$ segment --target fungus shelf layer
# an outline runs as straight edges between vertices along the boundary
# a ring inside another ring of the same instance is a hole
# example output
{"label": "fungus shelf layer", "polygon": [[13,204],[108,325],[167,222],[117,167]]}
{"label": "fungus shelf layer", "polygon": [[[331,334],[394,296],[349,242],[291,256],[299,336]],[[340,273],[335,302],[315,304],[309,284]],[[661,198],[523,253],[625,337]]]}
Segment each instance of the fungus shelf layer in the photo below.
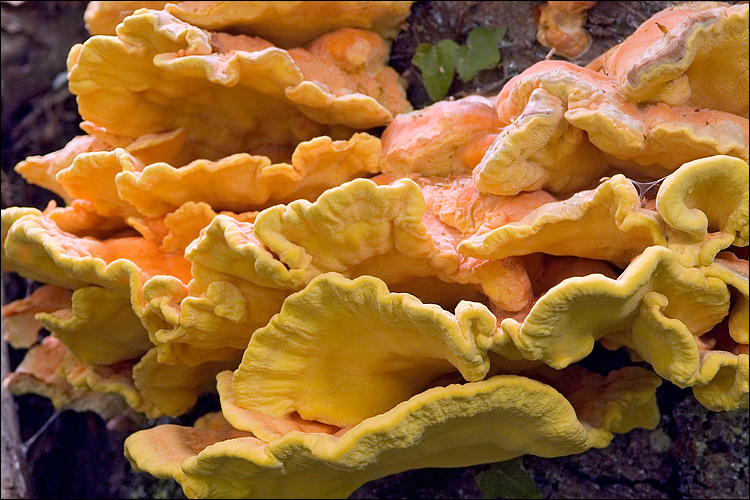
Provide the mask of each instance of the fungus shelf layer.
{"label": "fungus shelf layer", "polygon": [[[125,455],[134,468],[178,481],[187,497],[346,497],[367,481],[414,468],[466,466],[506,460],[525,454],[554,458],[608,446],[615,434],[659,425],[657,390],[664,380],[691,391],[712,412],[748,407],[748,225],[747,4],[696,3],[659,12],[628,38],[585,67],[560,59],[540,61],[511,78],[494,96],[451,99],[412,112],[403,78],[387,65],[389,43],[411,7],[411,2],[343,2],[322,18],[312,2],[302,3],[294,19],[312,21],[292,37],[275,36],[278,20],[253,2],[117,2],[107,6],[92,1],[86,21],[101,33],[72,48],[68,60],[69,89],[77,96],[85,133],[59,151],[19,163],[18,173],[61,196],[63,206],[5,208],[2,213],[3,269],[47,284],[38,294],[3,307],[15,343],[30,347],[25,360],[3,383],[14,394],[44,394],[59,409],[94,410],[108,420],[126,411],[152,417],[185,415],[204,392],[218,392],[222,408],[187,427],[170,424],[136,432],[125,441]],[[643,363],[598,375],[577,364],[598,355],[597,345],[625,351]],[[713,86],[705,68],[714,68],[740,87]],[[735,63],[711,63],[722,53],[733,53]],[[42,326],[51,334],[35,344]]]}

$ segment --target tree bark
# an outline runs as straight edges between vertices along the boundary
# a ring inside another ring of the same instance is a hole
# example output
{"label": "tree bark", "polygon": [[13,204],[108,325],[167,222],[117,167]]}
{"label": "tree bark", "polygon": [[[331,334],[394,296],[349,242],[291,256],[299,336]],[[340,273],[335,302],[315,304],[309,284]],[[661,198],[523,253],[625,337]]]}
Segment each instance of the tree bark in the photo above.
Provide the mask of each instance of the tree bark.
{"label": "tree bark", "polygon": [[[1,424],[1,447],[0,466],[1,476],[0,491],[2,499],[27,499],[32,498],[30,484],[28,466],[24,455],[22,451],[16,405],[13,396],[3,386],[0,391],[2,415]],[[4,323],[0,317],[0,335],[2,339],[0,378],[10,371],[7,344],[5,340]],[[5,302],[3,285],[2,290],[2,303]]]}

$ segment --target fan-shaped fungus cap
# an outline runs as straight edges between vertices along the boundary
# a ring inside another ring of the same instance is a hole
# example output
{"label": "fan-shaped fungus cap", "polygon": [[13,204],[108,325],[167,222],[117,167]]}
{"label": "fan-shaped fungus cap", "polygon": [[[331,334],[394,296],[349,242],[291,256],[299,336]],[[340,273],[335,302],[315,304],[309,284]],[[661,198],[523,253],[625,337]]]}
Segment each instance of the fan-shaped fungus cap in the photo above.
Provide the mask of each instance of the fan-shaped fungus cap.
{"label": "fan-shaped fungus cap", "polygon": [[96,213],[95,208],[91,203],[85,200],[74,200],[68,205],[64,207],[58,207],[53,199],[44,211],[44,215],[55,223],[63,231],[81,237],[91,237],[101,240],[112,238],[128,236],[136,235],[121,217],[107,217]]}
{"label": "fan-shaped fungus cap", "polygon": [[516,255],[527,255],[537,252],[554,255],[564,255],[606,260],[624,266],[649,246],[655,244],[666,245],[667,239],[658,216],[654,211],[642,209],[640,196],[634,185],[622,175],[618,174],[602,183],[597,189],[579,192],[565,200],[548,203],[528,213],[523,219],[500,226],[487,232],[475,235],[461,242],[458,250],[463,254],[478,258],[496,259]]}
{"label": "fan-shaped fungus cap", "polygon": [[520,191],[533,191],[539,189],[554,191],[568,191],[582,187],[604,172],[606,165],[599,152],[588,140],[583,131],[573,126],[565,119],[566,105],[562,99],[541,87],[531,92],[522,114],[513,118],[512,122],[494,139],[474,172],[474,179],[480,191],[504,195],[513,195]]}
{"label": "fan-shaped fungus cap", "polygon": [[710,266],[702,268],[706,275],[719,278],[737,291],[736,301],[731,311],[727,327],[731,339],[738,344],[735,354],[746,353],[749,338],[748,329],[748,299],[750,286],[748,282],[748,260],[737,258],[732,252],[721,252]]}
{"label": "fan-shaped fungus cap", "polygon": [[[144,400],[155,409],[151,413],[157,416],[168,415],[174,417],[184,414],[195,404],[200,394],[214,390],[216,374],[223,371],[237,366],[240,354],[229,360],[223,361],[208,361],[198,365],[190,366],[180,363],[172,363],[168,364],[159,362],[157,349],[152,348],[138,360],[132,369],[132,383]],[[138,411],[138,406],[131,404]]]}
{"label": "fan-shaped fungus cap", "polygon": [[[232,265],[220,272],[195,261],[189,264],[192,279],[185,281],[173,275],[163,274],[150,277],[142,286],[142,299],[146,306],[143,320],[157,349],[159,363],[180,363],[193,367],[209,361],[226,361],[239,357],[254,330],[266,324],[272,315],[278,311],[289,292],[257,285],[231,273]],[[188,202],[172,213],[160,218],[152,219],[129,218],[128,222],[144,234],[145,239],[158,245],[159,250],[170,256],[174,251],[183,254],[193,241],[199,238],[204,229],[208,232],[214,218],[228,219],[242,228],[251,227],[257,212],[236,214],[229,212],[216,213],[207,204]],[[216,252],[220,254],[222,250],[217,247]]]}
{"label": "fan-shaped fungus cap", "polygon": [[663,181],[656,198],[656,208],[660,216],[669,226],[677,231],[670,239],[669,246],[681,254],[681,262],[685,265],[709,265],[718,253],[731,245],[747,246],[750,236],[748,226],[750,197],[748,185],[750,173],[747,163],[736,158],[719,155],[686,163]]}
{"label": "fan-shaped fungus cap", "polygon": [[[184,286],[191,278],[190,263],[179,253],[166,254],[159,250],[158,243],[139,237],[115,238],[101,241],[93,238],[80,238],[60,230],[52,221],[35,210],[36,214],[32,213],[24,215],[13,222],[8,231],[4,244],[4,255],[9,263],[8,268],[26,277],[72,289],[76,289],[92,285],[97,285],[117,293],[126,299],[121,304],[131,303],[129,307],[138,317],[149,332],[149,340],[158,343],[154,333],[169,326],[159,314],[159,309],[149,305],[143,293],[144,283],[150,278],[163,275]],[[77,319],[74,312],[73,318],[47,317],[51,326],[58,325],[62,332],[72,328],[71,333],[75,331],[86,332],[88,326]],[[97,347],[89,354],[99,356],[118,343],[116,339],[96,341]],[[140,329],[127,327],[121,333],[133,340],[140,337]],[[135,320],[130,316],[124,324],[136,325]],[[146,339],[133,344],[143,348]],[[108,342],[113,342],[112,346],[106,347]],[[88,331],[85,336],[96,332]],[[107,354],[117,356],[116,352]],[[109,311],[105,307],[101,312]]]}
{"label": "fan-shaped fungus cap", "polygon": [[735,355],[724,352],[709,352],[701,366],[701,370],[710,382],[704,385],[696,385],[692,387],[693,393],[697,400],[707,408],[713,411],[723,411],[748,408],[750,391],[748,380],[750,376],[750,371],[747,354]]}
{"label": "fan-shaped fungus cap", "polygon": [[14,394],[36,393],[52,399],[55,408],[81,411],[94,410],[107,419],[120,412],[126,405],[152,419],[166,415],[175,417],[184,413],[194,405],[200,393],[210,389],[217,373],[237,365],[237,359],[229,363],[208,363],[195,367],[190,367],[180,364],[162,364],[157,362],[155,349],[151,349],[139,360],[128,360],[106,365],[94,365],[83,362],[71,353],[60,340],[50,335],[27,351],[25,359],[16,371],[7,375],[3,383]]}
{"label": "fan-shaped fungus cap", "polygon": [[[367,481],[403,470],[425,467],[453,467],[505,460],[527,453],[548,457],[578,453],[593,447],[605,447],[612,438],[611,432],[625,431],[635,426],[656,427],[659,418],[654,395],[660,379],[647,371],[639,368],[627,368],[603,377],[592,374],[579,378],[597,387],[594,401],[579,392],[575,409],[561,393],[546,384],[522,376],[500,375],[482,381],[429,388],[384,413],[371,417],[337,435],[293,431],[268,443],[211,418],[211,423],[200,421],[195,428],[164,425],[135,433],[125,441],[126,455],[135,467],[161,477],[173,477],[181,484],[187,496],[193,498],[292,498],[308,496],[323,498],[344,498]],[[591,421],[582,421],[576,414],[582,410]]]}
{"label": "fan-shaped fungus cap", "polygon": [[2,380],[3,388],[15,395],[38,394],[48,398],[57,410],[69,409],[77,411],[94,411],[104,418],[108,419],[122,412],[126,406],[124,398],[118,393],[105,391],[97,392],[73,385],[67,378],[67,372],[77,363],[59,339],[48,335],[38,344],[31,347],[26,353],[23,359],[14,372],[8,373]]}
{"label": "fan-shaped fungus cap", "polygon": [[289,54],[302,73],[303,80],[285,89],[285,95],[307,117],[319,123],[331,125],[341,124],[358,129],[365,129],[387,124],[399,113],[411,111],[412,107],[406,98],[402,80],[392,68],[386,65],[388,54],[387,46],[381,38],[372,32],[348,28],[344,28],[323,36],[302,48],[289,49]]}
{"label": "fan-shaped fungus cap", "polygon": [[737,258],[732,252],[721,252],[711,265],[699,267],[708,280],[719,280],[732,288],[732,309],[728,318],[707,331],[705,326],[697,330],[672,317],[675,313],[675,301],[657,292],[648,292],[643,296],[638,316],[627,334],[616,334],[612,339],[605,337],[602,342],[616,341],[610,348],[625,345],[637,352],[638,356],[651,363],[658,374],[681,387],[692,387],[695,398],[712,411],[722,411],[747,408],[749,391],[748,382],[748,322],[747,315],[748,293],[748,261]]}
{"label": "fan-shaped fungus cap", "polygon": [[5,339],[9,345],[17,349],[28,348],[37,343],[39,330],[43,327],[35,318],[36,314],[42,312],[51,312],[71,306],[71,291],[55,285],[43,285],[26,297],[2,306],[0,313],[4,321]]}
{"label": "fan-shaped fungus cap", "polygon": [[647,292],[642,299],[639,316],[634,321],[631,332],[632,346],[641,357],[652,365],[657,374],[681,387],[692,387],[697,399],[708,408],[715,411],[736,409],[748,406],[748,354],[731,352],[712,348],[716,340],[711,337],[710,331],[700,338],[701,331],[693,331],[680,321],[670,317],[675,307],[674,298],[670,299],[658,292]]}
{"label": "fan-shaped fungus cap", "polygon": [[[603,182],[596,190],[582,191],[563,201],[542,205],[517,222],[511,222],[485,233],[473,235],[459,244],[461,254],[479,258],[495,259],[540,252],[556,255],[568,255],[607,260],[623,267],[647,247],[653,245],[666,246],[678,252],[684,266],[709,265],[718,252],[732,245],[747,246],[748,222],[748,164],[733,157],[717,155],[687,163],[662,180],[657,192],[655,210],[642,207],[644,201],[633,183],[619,174]],[[639,184],[639,190],[647,189]]]}
{"label": "fan-shaped fungus cap", "polygon": [[748,159],[748,120],[728,112],[680,107],[672,108],[662,103],[640,108],[618,88],[614,79],[563,61],[541,61],[512,79],[503,89],[497,99],[498,118],[507,126],[494,140],[472,174],[480,191],[508,195],[539,188],[566,193],[588,187],[610,165],[654,179],[670,173],[686,162],[717,154],[736,156],[744,161]]}
{"label": "fan-shaped fungus cap", "polygon": [[671,105],[684,105],[719,110],[748,118],[748,4],[729,5],[717,2],[690,2],[663,10],[646,21],[628,38],[604,57],[602,71],[616,79],[624,93],[637,102],[664,102]]}
{"label": "fan-shaped fungus cap", "polygon": [[[262,39],[206,31],[181,21],[166,12],[143,9],[125,19],[115,36],[95,36],[72,49],[68,59],[69,88],[77,97],[79,111],[84,118],[116,135],[136,138],[143,135],[185,128],[186,141],[203,146],[202,158],[214,159],[239,152],[253,152],[270,147],[290,148],[300,142],[322,134],[328,124],[365,128],[386,125],[396,113],[410,110],[395,70],[385,66],[385,60],[371,62],[351,74],[336,65],[336,60],[321,50],[315,53],[299,48],[287,52]],[[370,32],[348,29],[324,35],[368,53],[373,51],[387,57],[387,51],[379,51],[371,44],[384,45],[384,41]]]}
{"label": "fan-shaped fungus cap", "polygon": [[521,309],[531,298],[528,280],[522,266],[513,260],[489,262],[461,258],[456,248],[462,237],[461,233],[426,211],[425,200],[417,184],[409,179],[401,179],[390,185],[379,186],[367,179],[357,179],[323,193],[313,204],[299,199],[287,205],[271,207],[259,213],[253,226],[242,228],[229,218],[217,216],[201,238],[192,243],[185,256],[192,261],[220,272],[234,275],[264,287],[298,290],[319,274],[334,271],[352,277],[368,274],[378,276],[390,285],[399,285],[401,291],[409,291],[409,282],[415,278],[434,277],[444,282],[465,284],[469,290],[480,285],[482,291],[501,308],[515,311]]}
{"label": "fan-shaped fungus cap", "polygon": [[344,1],[332,2],[310,1],[223,1],[201,2],[119,1],[92,1],[87,7],[85,14],[86,27],[91,34],[114,35],[116,26],[125,18],[139,8],[164,9],[179,19],[201,28],[216,31],[228,31],[264,38],[283,48],[298,47],[328,32],[341,28],[356,28],[372,30],[384,38],[394,38],[401,24],[409,14],[412,1]]}
{"label": "fan-shaped fungus cap", "polygon": [[190,368],[183,365],[164,365],[156,363],[154,350],[147,352],[140,361],[130,360],[107,365],[93,365],[82,362],[69,351],[59,339],[49,336],[43,339],[41,344],[32,347],[27,353],[24,362],[2,382],[14,394],[38,393],[51,399],[56,408],[80,411],[94,410],[107,419],[122,411],[126,404],[149,418],[155,418],[165,415],[176,416],[185,412],[194,404],[198,396],[212,381],[216,373],[227,368],[227,364],[218,365],[209,363],[197,368]]}
{"label": "fan-shaped fungus cap", "polygon": [[68,203],[74,199],[57,181],[56,176],[59,171],[71,165],[76,157],[83,152],[101,151],[107,149],[109,145],[98,137],[90,136],[77,136],[66,144],[63,149],[43,156],[30,156],[15,166],[15,170],[28,182],[42,187],[60,196]]}
{"label": "fan-shaped fungus cap", "polygon": [[[222,226],[237,226],[236,222],[220,216],[215,218],[205,235],[188,248],[187,257],[192,261],[239,276],[263,286],[291,289],[300,289],[317,275],[330,271],[343,272],[353,268],[362,268],[363,263],[372,261],[370,274],[386,277],[386,281],[398,282],[407,277],[424,273],[429,269],[456,267],[450,256],[442,255],[421,221],[425,206],[419,189],[413,181],[403,180],[392,186],[378,186],[368,179],[357,179],[325,193],[313,203],[302,200],[264,210],[258,215],[253,226],[226,233]],[[227,252],[242,252],[231,260],[218,250],[227,246]]]}
{"label": "fan-shaped fungus cap", "polygon": [[46,396],[52,403],[57,409],[63,407],[79,395],[67,381],[62,370],[64,357],[67,353],[67,349],[59,340],[52,337],[45,337],[39,344],[30,348],[26,353],[23,360],[13,373],[7,374],[3,379],[3,387],[16,395],[28,393],[35,393]]}
{"label": "fan-shaped fungus cap", "polygon": [[647,129],[643,150],[637,153],[633,151],[620,151],[616,148],[603,149],[609,162],[620,167],[624,170],[640,177],[657,178],[672,172],[685,163],[710,156],[719,155],[728,155],[748,162],[748,120],[733,114],[721,111],[688,107],[671,107],[662,103],[642,107],[640,120]]}
{"label": "fan-shaped fungus cap", "polygon": [[550,366],[560,368],[585,357],[592,349],[594,341],[610,333],[630,330],[636,351],[654,366],[657,373],[684,386],[707,384],[706,373],[701,373],[701,358],[695,337],[708,332],[729,313],[730,293],[725,282],[718,278],[707,276],[700,269],[683,267],[674,252],[660,245],[648,248],[628,266],[621,276],[614,280],[597,274],[565,280],[540,297],[522,323],[509,319],[504,319],[494,341],[500,346],[510,341],[529,359],[541,359]]}
{"label": "fan-shaped fungus cap", "polygon": [[19,218],[9,228],[3,246],[5,255],[12,270],[29,278],[74,289],[93,284],[100,285],[128,296],[139,293],[143,282],[151,276],[162,274],[172,275],[186,282],[190,280],[190,266],[183,256],[176,254],[165,254],[159,251],[157,244],[138,237],[117,238],[101,241],[91,238],[80,238],[60,230],[55,223],[35,210],[36,214],[30,213]]}
{"label": "fan-shaped fungus cap", "polygon": [[277,312],[289,291],[260,286],[228,273],[213,270],[200,264],[194,264],[192,270],[195,277],[188,287],[174,277],[160,275],[150,279],[143,287],[143,294],[151,311],[164,322],[156,328],[149,328],[153,333],[153,340],[157,348],[159,361],[165,363],[181,363],[191,366],[196,366],[207,361],[224,361],[234,359],[240,356],[253,332],[267,323],[271,316]]}
{"label": "fan-shaped fungus cap", "polygon": [[141,357],[153,345],[145,328],[131,306],[129,296],[99,287],[84,287],[73,292],[70,305],[51,311],[41,312],[34,317],[56,337],[60,339],[72,354],[85,363],[95,365],[109,365],[117,362]]}
{"label": "fan-shaped fungus cap", "polygon": [[[164,275],[180,283],[190,281],[190,265],[181,254],[163,254],[154,242],[132,237],[101,241],[90,238],[79,238],[59,230],[51,220],[35,210],[18,218],[10,225],[4,244],[5,254],[15,271],[25,276],[74,289],[72,309],[39,314],[39,320],[67,343],[85,363],[78,360],[66,373],[67,380],[83,391],[94,390],[122,394],[132,408],[151,416],[178,415],[190,408],[201,392],[211,385],[215,374],[236,364],[241,353],[235,350],[220,359],[232,361],[221,363],[205,363],[203,358],[194,366],[177,364],[165,365],[158,363],[156,349],[145,350],[158,341],[154,336],[159,329],[169,326],[149,304],[142,293],[145,281],[150,277]],[[116,367],[123,363],[136,363],[135,367],[126,373]],[[118,373],[114,382],[107,375],[113,368]],[[170,381],[168,387],[163,387],[162,379]],[[24,211],[10,210],[10,216]],[[11,219],[4,211],[3,219]],[[84,287],[93,284],[104,287]],[[102,331],[107,331],[109,335],[101,336]],[[88,363],[103,363],[94,366]]]}
{"label": "fan-shaped fungus cap", "polygon": [[[453,101],[440,101],[422,109],[398,115],[385,129],[382,136],[383,152],[381,172],[396,176],[405,176],[411,174],[419,174],[423,176],[450,176],[470,173],[476,164],[471,161],[474,156],[481,157],[489,143],[487,137],[499,133],[502,124],[498,120],[492,100],[479,96],[471,96]],[[480,153],[472,155],[469,150],[473,146],[483,147]]]}
{"label": "fan-shaped fungus cap", "polygon": [[[105,172],[96,172],[96,176],[91,175],[93,166],[86,160],[93,157],[84,153],[105,152],[104,159],[109,157],[105,154],[116,148],[121,148],[127,151],[129,160],[123,168],[142,169],[142,165],[160,161],[168,162],[176,166],[182,166],[185,159],[197,154],[187,141],[184,129],[178,129],[171,132],[156,134],[148,134],[135,139],[118,137],[101,127],[97,127],[90,123],[85,122],[80,125],[91,135],[78,136],[69,141],[61,150],[42,156],[32,156],[19,163],[15,169],[27,182],[41,186],[59,195],[69,206],[76,205],[80,215],[84,209],[91,213],[91,207],[83,205],[85,201],[92,198],[106,200],[98,209],[98,213],[108,215],[122,206],[107,173],[114,174],[112,163],[117,161],[110,161],[108,165],[95,164],[96,167],[103,168]],[[93,158],[101,158],[94,154]]]}
{"label": "fan-shaped fungus cap", "polygon": [[270,320],[270,325],[255,331],[233,379],[233,391],[238,405],[278,417],[284,417],[295,411],[305,420],[315,420],[341,427],[356,424],[364,419],[384,412],[422,390],[437,376],[459,370],[468,381],[482,380],[489,368],[489,358],[476,344],[477,335],[491,336],[495,328],[495,318],[486,307],[478,303],[460,302],[455,317],[438,306],[423,304],[411,295],[390,293],[383,282],[371,276],[363,276],[350,282],[334,272],[317,277],[303,290],[286,299],[279,314]]}
{"label": "fan-shaped fungus cap", "polygon": [[[127,148],[105,148],[101,151],[80,153],[68,164],[55,168],[55,178],[61,194],[71,199],[81,215],[90,211],[103,217],[127,218],[132,217],[158,217],[174,211],[186,202],[205,202],[217,210],[232,210],[239,212],[301,198],[313,199],[325,190],[357,177],[377,172],[381,147],[380,140],[366,133],[357,133],[348,140],[334,141],[327,137],[318,137],[298,145],[292,154],[290,163],[274,162],[268,157],[243,153],[235,154],[217,161],[197,160],[186,165],[170,164],[168,158],[177,156],[165,153],[158,162],[144,164],[142,152],[133,153]],[[33,179],[40,166],[27,161],[21,163],[23,172]],[[89,229],[84,225],[73,224],[72,215],[67,213],[68,225],[84,230]],[[54,153],[41,159],[53,165]]]}
{"label": "fan-shaped fungus cap", "polygon": [[591,37],[584,27],[587,15],[587,10],[593,7],[596,3],[595,1],[547,1],[535,11],[538,28],[537,33],[537,39],[542,45],[555,49],[555,53],[570,59],[574,59],[587,51],[591,44]]}
{"label": "fan-shaped fungus cap", "polygon": [[379,161],[380,140],[368,134],[360,132],[347,141],[333,141],[328,137],[319,137],[299,144],[292,155],[290,163],[273,163],[269,158],[240,153],[217,161],[197,160],[177,169],[166,163],[155,163],[138,170],[124,168],[115,178],[118,196],[133,206],[140,213],[149,217],[156,217],[173,211],[186,202],[206,202],[214,209],[242,212],[301,198],[314,199],[324,191],[359,176],[376,173]]}

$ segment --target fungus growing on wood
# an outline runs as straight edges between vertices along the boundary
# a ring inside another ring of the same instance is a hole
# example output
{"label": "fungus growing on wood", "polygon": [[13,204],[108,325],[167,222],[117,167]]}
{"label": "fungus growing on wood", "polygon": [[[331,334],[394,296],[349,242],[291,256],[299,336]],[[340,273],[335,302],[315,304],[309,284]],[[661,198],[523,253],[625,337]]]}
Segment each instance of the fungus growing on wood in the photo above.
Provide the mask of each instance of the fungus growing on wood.
{"label": "fungus growing on wood", "polygon": [[[140,2],[90,3],[90,29],[114,30],[73,48],[69,58],[70,88],[78,97],[85,133],[54,154],[27,159],[16,168],[26,179],[56,192],[66,205],[2,210],[2,268],[48,284],[34,295],[4,308],[4,316],[21,318],[30,345],[43,325],[50,332],[5,383],[16,393],[37,392],[52,398],[55,405],[111,413],[127,406],[150,417],[183,415],[204,391],[218,390],[222,411],[201,417],[192,428],[164,425],[135,433],[126,441],[126,455],[136,468],[177,480],[190,498],[345,496],[368,480],[417,467],[450,467],[504,460],[528,453],[551,458],[609,445],[613,433],[658,425],[655,390],[663,378],[693,391],[697,400],[714,411],[748,406],[748,239],[748,119],[738,99],[711,99],[705,69],[717,52],[732,52],[738,61],[715,65],[721,73],[746,84],[747,5],[701,4],[671,9],[654,17],[659,35],[649,25],[586,69],[564,61],[542,61],[516,76],[494,97],[470,96],[411,111],[398,75],[386,65],[389,38],[410,2],[338,2],[304,29],[279,34],[276,23],[299,22],[297,16],[263,17],[290,7],[284,3],[226,2],[143,2],[156,9],[134,10]],[[599,376],[573,364],[589,356],[597,342],[610,349],[623,347],[652,368],[628,367]],[[301,10],[321,8],[318,2],[291,3]]]}
{"label": "fungus growing on wood", "polygon": [[570,59],[574,59],[587,51],[591,44],[591,37],[584,27],[587,16],[587,11],[595,5],[596,1],[547,1],[535,11],[538,28],[537,33],[537,40],[543,45],[554,49],[555,53]]}
{"label": "fungus growing on wood", "polygon": [[328,32],[343,28],[354,28],[370,30],[387,39],[395,38],[400,26],[409,14],[412,1],[384,1],[374,2],[352,1],[325,2],[317,1],[252,1],[174,2],[152,1],[91,1],[88,6],[85,15],[86,27],[91,34],[116,35],[116,25],[140,8],[165,10],[181,20],[201,28],[214,31],[229,31],[264,38],[283,48],[289,48],[301,46]]}
{"label": "fungus growing on wood", "polygon": [[616,432],[626,432],[635,427],[655,428],[659,420],[654,393],[661,381],[643,368],[629,367],[612,373],[606,377],[590,373],[575,372],[575,378],[594,391],[569,391],[576,401],[572,404],[566,398],[566,390],[559,392],[552,386],[520,375],[497,375],[481,381],[432,387],[382,413],[333,434],[305,429],[293,430],[267,443],[249,432],[235,429],[220,416],[212,415],[190,427],[164,425],[135,433],[125,440],[126,455],[134,466],[157,476],[176,478],[189,498],[296,498],[302,496],[325,498],[345,498],[367,481],[403,470],[426,467],[454,467],[505,460],[528,453],[546,457],[561,456],[607,446]]}
{"label": "fungus growing on wood", "polygon": [[[391,121],[394,114],[411,109],[395,71],[386,65],[385,41],[371,32],[346,28],[323,36],[330,41],[326,44],[283,50],[260,38],[206,31],[181,21],[164,11],[140,10],[124,20],[115,36],[95,36],[73,48],[68,59],[69,90],[76,95],[81,117],[116,135],[133,138],[184,128],[187,141],[196,145],[197,158],[216,159],[239,152],[262,153],[263,149],[294,148],[298,143],[324,134],[332,125],[362,129],[384,125]],[[340,44],[344,44],[366,57],[366,63],[354,71],[341,67],[336,53],[329,53]],[[373,51],[381,57],[369,58]]]}

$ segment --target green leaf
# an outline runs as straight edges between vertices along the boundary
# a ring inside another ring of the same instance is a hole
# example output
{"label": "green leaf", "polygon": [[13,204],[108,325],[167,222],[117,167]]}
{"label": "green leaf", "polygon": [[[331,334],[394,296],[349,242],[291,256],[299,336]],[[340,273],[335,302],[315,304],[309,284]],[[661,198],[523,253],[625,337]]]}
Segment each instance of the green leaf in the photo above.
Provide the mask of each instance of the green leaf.
{"label": "green leaf", "polygon": [[500,61],[500,52],[498,48],[499,41],[505,36],[508,29],[504,27],[490,29],[484,28],[475,28],[468,34],[466,46],[461,48],[457,65],[458,74],[462,81],[466,82],[470,80],[482,69],[491,69],[496,67]]}
{"label": "green leaf", "polygon": [[431,100],[438,101],[446,96],[453,80],[456,66],[457,57],[460,47],[453,40],[445,39],[434,45],[420,43],[411,62],[420,69],[425,88]]}
{"label": "green leaf", "polygon": [[476,478],[477,484],[482,494],[485,499],[495,498],[514,499],[541,499],[542,497],[529,473],[523,468],[521,456],[518,458],[493,464],[491,468],[480,473]]}
{"label": "green leaf", "polygon": [[416,52],[411,62],[421,70],[423,82],[431,101],[439,101],[447,95],[453,80],[456,69],[462,81],[466,82],[472,79],[480,70],[495,68],[500,61],[499,41],[504,37],[507,31],[505,27],[491,29],[483,28],[473,28],[467,38],[466,46],[460,46],[452,40],[445,39],[433,45],[423,43],[418,45]]}

